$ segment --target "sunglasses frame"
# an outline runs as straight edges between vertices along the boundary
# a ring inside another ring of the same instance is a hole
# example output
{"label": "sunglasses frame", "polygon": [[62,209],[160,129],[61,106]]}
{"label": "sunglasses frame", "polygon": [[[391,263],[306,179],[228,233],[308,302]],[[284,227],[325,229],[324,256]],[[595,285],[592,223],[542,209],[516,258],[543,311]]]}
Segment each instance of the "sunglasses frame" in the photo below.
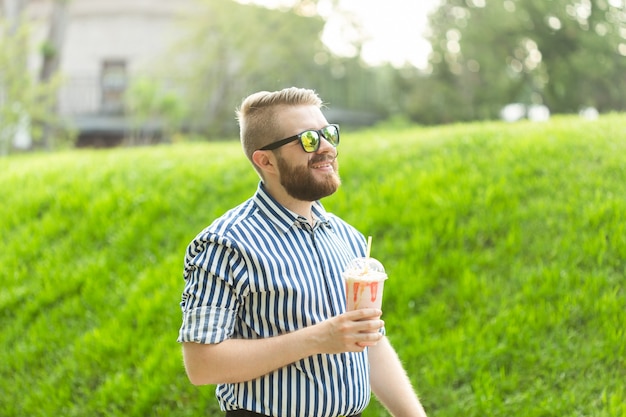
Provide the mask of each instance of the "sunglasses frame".
{"label": "sunglasses frame", "polygon": [[[340,130],[338,124],[330,124],[319,130],[313,129],[308,129],[298,134],[269,144],[259,149],[260,150],[274,150],[285,145],[294,141],[299,140],[303,150],[307,153],[313,153],[318,151],[321,143],[322,138],[329,142],[333,147],[337,147],[340,141]],[[316,147],[311,151],[307,151],[304,144],[302,142],[302,135],[308,132],[316,132],[320,137]],[[335,128],[337,132],[337,139],[336,143],[331,142],[324,133],[324,131],[331,126]]]}

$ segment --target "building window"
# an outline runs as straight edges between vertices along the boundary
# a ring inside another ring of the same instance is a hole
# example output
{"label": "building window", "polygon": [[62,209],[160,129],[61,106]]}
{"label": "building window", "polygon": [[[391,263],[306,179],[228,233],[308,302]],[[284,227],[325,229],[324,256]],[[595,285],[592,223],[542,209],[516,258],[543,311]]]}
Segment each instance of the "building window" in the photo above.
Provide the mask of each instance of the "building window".
{"label": "building window", "polygon": [[124,109],[124,95],[128,82],[126,63],[124,60],[105,60],[102,65],[101,79],[102,97],[102,112],[106,114],[122,114]]}

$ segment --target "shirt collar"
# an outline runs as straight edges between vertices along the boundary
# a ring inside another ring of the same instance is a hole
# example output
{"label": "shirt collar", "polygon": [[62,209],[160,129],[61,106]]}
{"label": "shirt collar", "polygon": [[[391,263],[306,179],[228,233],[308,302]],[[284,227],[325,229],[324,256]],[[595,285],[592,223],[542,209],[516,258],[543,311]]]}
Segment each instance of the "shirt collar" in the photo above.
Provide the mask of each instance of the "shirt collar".
{"label": "shirt collar", "polygon": [[[303,217],[283,206],[271,196],[261,181],[253,198],[256,205],[263,214],[282,231],[286,232],[291,228],[302,222]],[[312,213],[316,221],[316,225],[321,224],[328,226],[329,224],[327,212],[319,201],[315,201],[312,206]]]}

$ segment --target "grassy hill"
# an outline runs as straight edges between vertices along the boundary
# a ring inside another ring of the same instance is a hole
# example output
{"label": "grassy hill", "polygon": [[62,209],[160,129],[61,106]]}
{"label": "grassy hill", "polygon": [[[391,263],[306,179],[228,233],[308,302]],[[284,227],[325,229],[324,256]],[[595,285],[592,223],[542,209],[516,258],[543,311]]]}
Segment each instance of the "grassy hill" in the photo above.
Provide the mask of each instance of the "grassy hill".
{"label": "grassy hill", "polygon": [[[343,187],[325,202],[327,209],[341,215],[373,239],[373,255],[386,265],[388,274],[383,310],[388,333],[402,358],[430,416],[469,416],[626,416],[626,339],[624,315],[626,308],[626,115],[607,115],[594,122],[567,116],[544,123],[487,123],[430,128],[410,127],[382,127],[359,132],[345,132],[339,152]],[[236,142],[226,142],[98,151],[72,151],[58,154],[14,156],[0,160],[0,416],[219,416],[213,387],[194,387],[187,382],[176,338],[181,316],[178,304],[182,287],[182,258],[187,242],[214,218],[253,194],[258,180]],[[363,416],[387,416],[384,410],[374,401]]]}

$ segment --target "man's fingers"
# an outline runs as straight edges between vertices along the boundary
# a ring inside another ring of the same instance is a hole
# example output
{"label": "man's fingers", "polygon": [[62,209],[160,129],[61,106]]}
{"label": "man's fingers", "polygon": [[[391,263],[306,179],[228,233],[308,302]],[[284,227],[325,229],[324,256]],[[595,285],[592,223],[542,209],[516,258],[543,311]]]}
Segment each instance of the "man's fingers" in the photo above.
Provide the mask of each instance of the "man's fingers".
{"label": "man's fingers", "polygon": [[367,320],[380,317],[382,315],[382,311],[378,309],[372,308],[366,308],[350,311],[343,314],[348,319],[354,321]]}
{"label": "man's fingers", "polygon": [[382,339],[383,335],[378,332],[374,332],[376,333],[365,333],[361,336],[362,340],[360,340],[355,344],[358,346],[363,348],[366,347],[370,346],[374,346]]}
{"label": "man's fingers", "polygon": [[379,319],[374,319],[370,320],[367,320],[359,321],[356,326],[357,326],[359,332],[377,332],[384,327],[384,321]]}
{"label": "man's fingers", "polygon": [[359,320],[375,318],[379,317],[382,315],[382,311],[380,309],[370,308],[364,308],[366,309],[362,309],[354,310],[352,313],[356,316],[355,320]]}

